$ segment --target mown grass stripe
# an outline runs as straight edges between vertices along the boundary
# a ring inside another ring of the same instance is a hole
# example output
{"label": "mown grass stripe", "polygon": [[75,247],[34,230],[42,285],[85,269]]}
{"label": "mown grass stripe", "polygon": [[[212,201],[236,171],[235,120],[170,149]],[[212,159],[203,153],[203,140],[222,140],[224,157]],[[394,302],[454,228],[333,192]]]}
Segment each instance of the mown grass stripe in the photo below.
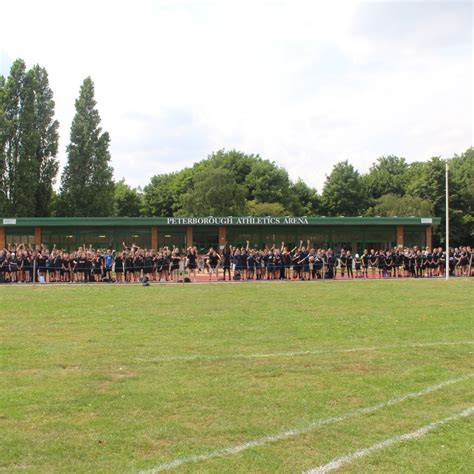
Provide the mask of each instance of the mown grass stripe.
{"label": "mown grass stripe", "polygon": [[207,461],[215,458],[238,454],[243,451],[270,443],[302,435],[315,430],[321,427],[341,422],[375,412],[381,409],[399,404],[407,400],[421,397],[442,389],[451,385],[465,381],[474,377],[474,372],[463,376],[445,381],[435,385],[430,386],[418,392],[412,392],[399,397],[395,397],[387,401],[378,403],[367,407],[354,410],[342,415],[315,420],[303,427],[294,429],[287,430],[253,440],[234,446],[213,451],[197,455],[188,456],[175,459],[169,462],[158,465],[150,469],[140,471],[140,474],[150,474],[173,469],[185,464]]}
{"label": "mown grass stripe", "polygon": [[310,470],[303,474],[324,474],[340,468],[345,465],[349,464],[361,458],[369,455],[375,452],[389,447],[402,442],[419,438],[431,431],[446,423],[470,416],[474,413],[474,406],[472,406],[459,413],[435,422],[432,422],[412,432],[390,438],[366,448],[358,450],[354,452],[335,459],[326,464]]}

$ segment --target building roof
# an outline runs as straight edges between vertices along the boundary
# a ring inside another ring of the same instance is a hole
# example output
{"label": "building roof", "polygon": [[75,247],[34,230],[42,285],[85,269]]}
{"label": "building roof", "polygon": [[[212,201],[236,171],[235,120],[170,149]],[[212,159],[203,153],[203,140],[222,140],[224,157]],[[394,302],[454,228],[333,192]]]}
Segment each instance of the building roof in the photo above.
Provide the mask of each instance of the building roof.
{"label": "building roof", "polygon": [[97,226],[101,227],[110,226],[148,226],[155,225],[159,226],[204,225],[261,225],[282,226],[297,225],[346,226],[361,225],[365,226],[380,225],[439,225],[441,219],[437,217],[334,217],[317,216],[311,217],[306,216],[298,217],[264,217],[234,216],[218,217],[208,216],[206,217],[85,217],[61,217],[43,218],[33,217],[11,218],[0,218],[0,226],[10,227],[14,226],[23,227],[86,227]]}

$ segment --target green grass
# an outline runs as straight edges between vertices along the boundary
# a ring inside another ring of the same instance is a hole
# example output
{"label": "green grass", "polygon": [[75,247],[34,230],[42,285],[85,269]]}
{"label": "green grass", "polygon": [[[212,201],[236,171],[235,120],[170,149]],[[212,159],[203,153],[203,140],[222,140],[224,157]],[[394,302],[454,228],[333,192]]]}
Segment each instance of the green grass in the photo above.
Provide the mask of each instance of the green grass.
{"label": "green grass", "polygon": [[[134,472],[182,457],[228,447],[287,429],[303,427],[315,419],[342,414],[473,372],[474,345],[464,344],[401,347],[419,343],[473,341],[474,280],[375,281],[153,286],[72,286],[0,287],[0,469],[7,471],[44,472]],[[460,412],[473,404],[473,378],[417,398],[365,415],[322,427],[301,435],[223,457],[181,465],[177,472],[301,472],[343,455]],[[473,417],[446,424],[418,440],[406,442],[356,461],[342,469],[349,472],[473,472]],[[321,350],[315,354],[249,358],[242,355]],[[335,353],[340,349],[375,347],[380,349]],[[191,356],[188,360],[175,357]]]}

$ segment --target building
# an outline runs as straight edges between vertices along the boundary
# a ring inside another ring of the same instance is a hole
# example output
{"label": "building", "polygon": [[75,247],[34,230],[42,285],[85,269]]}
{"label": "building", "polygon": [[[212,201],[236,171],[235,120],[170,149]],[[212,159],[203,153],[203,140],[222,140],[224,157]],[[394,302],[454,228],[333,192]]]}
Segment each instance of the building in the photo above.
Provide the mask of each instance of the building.
{"label": "building", "polygon": [[194,244],[202,253],[211,247],[220,248],[227,242],[233,245],[245,245],[248,239],[251,246],[261,247],[274,244],[279,247],[283,241],[292,248],[302,240],[320,248],[348,248],[360,253],[364,248],[385,249],[396,245],[411,246],[432,246],[432,227],[440,224],[440,218],[432,217],[281,217],[205,217],[79,218],[0,218],[0,249],[10,244],[45,245],[51,249],[55,245],[58,249],[73,250],[84,245],[99,249],[121,249],[124,241],[128,247],[133,243],[143,248],[156,248],[175,245],[180,248]]}

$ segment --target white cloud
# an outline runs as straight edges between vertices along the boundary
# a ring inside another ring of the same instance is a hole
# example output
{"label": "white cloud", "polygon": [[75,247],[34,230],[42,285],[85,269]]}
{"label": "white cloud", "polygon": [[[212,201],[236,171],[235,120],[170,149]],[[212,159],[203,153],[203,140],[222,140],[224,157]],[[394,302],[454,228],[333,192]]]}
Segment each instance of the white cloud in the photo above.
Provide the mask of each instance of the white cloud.
{"label": "white cloud", "polygon": [[65,149],[80,83],[89,74],[96,83],[96,96],[104,127],[111,134],[113,162],[116,178],[125,177],[132,185],[144,185],[153,174],[180,169],[220,148],[236,148],[268,158],[287,168],[294,179],[299,176],[321,189],[325,176],[337,161],[348,158],[363,172],[381,154],[399,154],[410,160],[426,160],[433,155],[458,153],[472,145],[472,7],[471,3],[389,2],[225,2],[94,1],[68,2],[31,0],[4,5],[2,11],[7,19],[0,30],[1,68],[5,73],[7,61],[20,56],[30,65],[38,63],[47,68],[57,104],[57,115],[61,125],[61,162],[65,161]]}

